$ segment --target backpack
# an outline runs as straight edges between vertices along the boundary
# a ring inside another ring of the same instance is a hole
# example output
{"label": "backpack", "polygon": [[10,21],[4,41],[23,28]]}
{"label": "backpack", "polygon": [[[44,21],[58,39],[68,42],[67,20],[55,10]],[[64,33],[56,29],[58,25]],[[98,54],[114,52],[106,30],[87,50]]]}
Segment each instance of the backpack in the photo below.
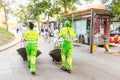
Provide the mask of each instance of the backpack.
{"label": "backpack", "polygon": [[70,35],[70,31],[68,30],[65,36],[65,39],[63,39],[67,42],[72,42],[73,41],[73,37]]}

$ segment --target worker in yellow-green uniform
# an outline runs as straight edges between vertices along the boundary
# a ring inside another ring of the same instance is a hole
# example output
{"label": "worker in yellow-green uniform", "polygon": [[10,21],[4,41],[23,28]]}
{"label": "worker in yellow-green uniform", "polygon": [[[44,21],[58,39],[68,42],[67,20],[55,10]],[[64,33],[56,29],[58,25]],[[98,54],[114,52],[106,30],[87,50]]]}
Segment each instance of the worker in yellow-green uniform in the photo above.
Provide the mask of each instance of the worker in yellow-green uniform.
{"label": "worker in yellow-green uniform", "polygon": [[33,74],[35,74],[36,70],[36,62],[37,48],[37,41],[39,36],[37,32],[33,30],[34,26],[34,24],[30,22],[29,27],[30,28],[29,31],[27,31],[24,35],[24,39],[26,42],[26,46],[25,46],[27,54],[28,67],[30,68],[30,72]]}
{"label": "worker in yellow-green uniform", "polygon": [[72,65],[72,54],[73,42],[73,38],[75,34],[74,31],[74,29],[70,27],[70,21],[66,20],[68,21],[65,21],[65,27],[64,27],[60,30],[59,37],[59,38],[62,37],[63,39],[62,45],[61,48],[62,46],[61,53],[61,60],[62,58],[61,70],[66,71],[69,73],[71,73]]}

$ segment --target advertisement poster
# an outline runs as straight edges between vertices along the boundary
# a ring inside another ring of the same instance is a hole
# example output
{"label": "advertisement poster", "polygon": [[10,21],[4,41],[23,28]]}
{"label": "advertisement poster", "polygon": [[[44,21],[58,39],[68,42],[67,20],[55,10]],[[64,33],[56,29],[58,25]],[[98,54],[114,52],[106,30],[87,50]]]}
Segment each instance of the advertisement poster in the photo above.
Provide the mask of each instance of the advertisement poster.
{"label": "advertisement poster", "polygon": [[93,33],[93,44],[101,45],[109,43],[109,36],[110,22],[110,16],[108,15],[102,15],[104,14],[100,15],[102,14],[97,14],[94,19]]}

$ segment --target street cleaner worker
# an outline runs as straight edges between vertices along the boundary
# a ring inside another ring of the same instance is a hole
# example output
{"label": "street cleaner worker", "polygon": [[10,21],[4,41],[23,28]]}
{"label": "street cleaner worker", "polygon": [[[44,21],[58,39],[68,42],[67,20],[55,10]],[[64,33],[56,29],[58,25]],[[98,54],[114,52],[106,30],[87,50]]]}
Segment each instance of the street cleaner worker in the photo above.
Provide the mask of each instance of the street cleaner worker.
{"label": "street cleaner worker", "polygon": [[59,38],[62,37],[63,39],[63,41],[61,47],[62,47],[61,52],[61,60],[62,58],[61,70],[66,71],[69,73],[71,73],[72,67],[72,54],[73,42],[73,38],[75,34],[74,31],[74,29],[70,27],[70,21],[66,20],[68,21],[65,21],[65,27],[61,29],[59,34]]}
{"label": "street cleaner worker", "polygon": [[25,42],[26,40],[26,46],[25,46],[27,54],[28,67],[30,68],[30,72],[33,74],[35,74],[36,70],[36,62],[37,48],[37,42],[39,35],[36,31],[33,30],[34,26],[34,24],[30,22],[29,27],[29,31],[25,32],[24,37]]}

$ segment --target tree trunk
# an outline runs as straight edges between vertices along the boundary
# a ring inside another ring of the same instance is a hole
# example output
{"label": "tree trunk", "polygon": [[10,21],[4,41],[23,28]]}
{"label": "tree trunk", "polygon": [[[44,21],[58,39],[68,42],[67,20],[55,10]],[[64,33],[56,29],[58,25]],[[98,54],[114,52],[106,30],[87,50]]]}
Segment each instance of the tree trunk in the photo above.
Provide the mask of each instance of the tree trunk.
{"label": "tree trunk", "polygon": [[67,0],[63,0],[64,4],[63,3],[64,8],[64,12],[67,13]]}
{"label": "tree trunk", "polygon": [[5,17],[5,21],[6,31],[8,31],[8,21],[7,23],[8,19],[7,13],[6,6],[3,6]]}
{"label": "tree trunk", "polygon": [[38,15],[38,26],[40,29],[40,19]]}
{"label": "tree trunk", "polygon": [[49,18],[50,18],[48,14],[48,17],[47,24],[49,28]]}
{"label": "tree trunk", "polygon": [[48,18],[47,22],[49,22],[49,16],[48,14]]}

